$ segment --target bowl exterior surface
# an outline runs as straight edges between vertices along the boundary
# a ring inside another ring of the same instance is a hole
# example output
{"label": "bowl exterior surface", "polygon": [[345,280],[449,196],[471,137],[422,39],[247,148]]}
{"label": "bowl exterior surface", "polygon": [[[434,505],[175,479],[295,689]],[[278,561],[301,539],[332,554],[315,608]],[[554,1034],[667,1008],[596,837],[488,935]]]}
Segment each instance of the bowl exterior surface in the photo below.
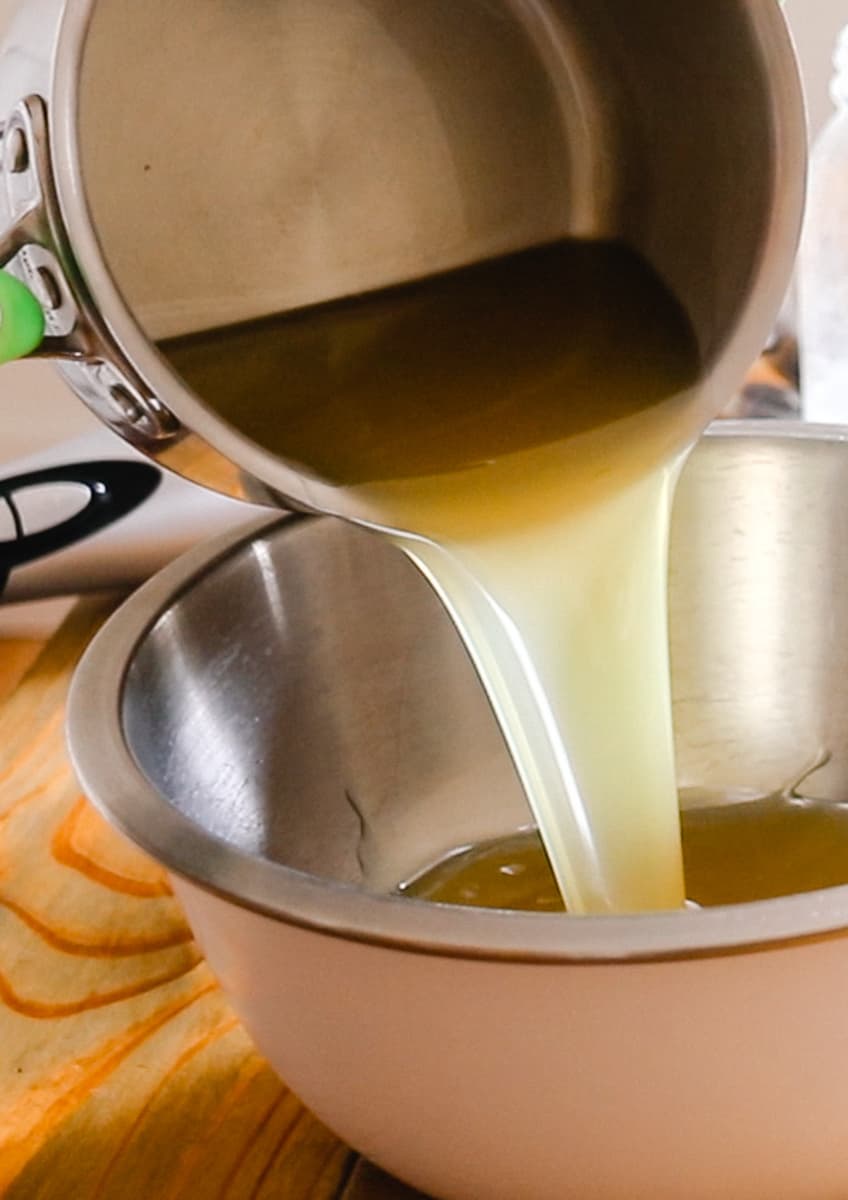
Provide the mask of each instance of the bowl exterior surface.
{"label": "bowl exterior surface", "polygon": [[263,1053],[308,1106],[346,1142],[398,1177],[440,1200],[712,1200],[827,1200],[848,1194],[848,1043],[844,999],[848,985],[848,934],[769,950],[681,961],[625,964],[531,964],[464,960],[357,943],[272,921],[175,878],[175,890],[217,975]]}

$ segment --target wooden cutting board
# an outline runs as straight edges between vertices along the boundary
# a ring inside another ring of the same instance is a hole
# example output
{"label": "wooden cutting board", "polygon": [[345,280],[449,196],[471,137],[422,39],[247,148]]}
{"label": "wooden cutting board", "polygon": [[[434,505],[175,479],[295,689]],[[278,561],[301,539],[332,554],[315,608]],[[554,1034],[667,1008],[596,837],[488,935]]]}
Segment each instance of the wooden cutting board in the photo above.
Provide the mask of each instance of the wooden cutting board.
{"label": "wooden cutting board", "polygon": [[201,957],[162,870],[107,826],[81,795],[64,751],[63,706],[74,663],[109,609],[103,602],[84,602],[43,649],[31,643],[0,643],[0,1196],[13,1200],[250,1200],[409,1200],[416,1195],[363,1163],[308,1112],[258,1055]]}

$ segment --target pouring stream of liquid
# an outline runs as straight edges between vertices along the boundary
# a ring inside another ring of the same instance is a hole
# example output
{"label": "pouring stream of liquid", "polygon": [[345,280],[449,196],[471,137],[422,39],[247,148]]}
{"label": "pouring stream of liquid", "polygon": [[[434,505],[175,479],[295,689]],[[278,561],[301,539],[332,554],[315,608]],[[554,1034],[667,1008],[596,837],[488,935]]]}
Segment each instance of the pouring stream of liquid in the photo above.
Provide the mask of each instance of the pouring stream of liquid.
{"label": "pouring stream of liquid", "polygon": [[[453,617],[485,687],[522,782],[561,893],[570,912],[618,912],[681,906],[684,900],[671,716],[666,608],[668,516],[677,472],[665,466],[593,508],[536,531],[453,550],[430,542],[401,539],[400,544],[426,574]],[[551,572],[567,571],[565,580],[545,580]]]}
{"label": "pouring stream of liquid", "polygon": [[666,546],[673,483],[683,455],[703,424],[699,395],[700,364],[694,335],[684,311],[649,266],[628,248],[614,243],[557,242],[394,288],[172,341],[159,347],[198,395],[239,430],[271,452],[340,489],[365,522],[414,534],[397,539],[444,599],[480,672],[525,788],[570,911],[627,911],[680,906],[683,888],[672,740],[666,621]]}

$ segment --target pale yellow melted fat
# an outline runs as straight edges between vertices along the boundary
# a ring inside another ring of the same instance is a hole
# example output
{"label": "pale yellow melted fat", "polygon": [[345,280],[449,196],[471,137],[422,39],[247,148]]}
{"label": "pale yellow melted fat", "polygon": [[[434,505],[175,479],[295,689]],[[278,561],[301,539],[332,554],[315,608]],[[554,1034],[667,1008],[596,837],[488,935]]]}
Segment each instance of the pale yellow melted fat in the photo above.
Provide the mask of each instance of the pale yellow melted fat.
{"label": "pale yellow melted fat", "polygon": [[[682,838],[688,899],[704,907],[751,902],[848,884],[848,806],[829,802],[801,801],[781,794],[756,800],[688,810],[682,813]],[[537,832],[527,831],[456,851],[400,887],[404,894],[446,904],[543,912],[562,911],[564,906]]]}
{"label": "pale yellow melted fat", "polygon": [[673,483],[683,455],[704,422],[696,341],[682,309],[643,260],[619,244],[560,242],[409,285],[166,343],[161,348],[198,394],[253,441],[353,495],[364,518],[421,536],[398,540],[430,577],[457,620],[490,694],[571,911],[624,911],[678,907],[684,896],[671,727],[666,616],[666,542]]}

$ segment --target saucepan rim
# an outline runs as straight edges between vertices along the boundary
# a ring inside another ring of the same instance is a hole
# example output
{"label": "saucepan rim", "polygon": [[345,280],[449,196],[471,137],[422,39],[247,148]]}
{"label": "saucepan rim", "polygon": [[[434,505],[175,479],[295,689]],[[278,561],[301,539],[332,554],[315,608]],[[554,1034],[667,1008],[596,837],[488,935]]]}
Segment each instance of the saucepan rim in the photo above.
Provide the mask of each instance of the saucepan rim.
{"label": "saucepan rim", "polygon": [[[694,911],[614,916],[573,917],[463,908],[370,893],[358,887],[315,877],[249,853],[217,837],[176,810],[143,773],[122,730],[123,701],[129,668],[154,626],[183,595],[260,536],[272,535],[280,524],[325,519],[273,513],[193,549],[142,586],[114,614],[88,647],[76,672],[69,696],[67,731],[70,756],[85,792],[104,816],[170,872],[241,907],[282,922],[353,941],[370,943],[408,952],[473,959],[559,964],[649,962],[759,952],[842,935],[848,928],[848,885],[770,900]],[[728,440],[848,443],[848,428],[783,422],[765,427],[761,421],[717,422],[706,436]]]}

